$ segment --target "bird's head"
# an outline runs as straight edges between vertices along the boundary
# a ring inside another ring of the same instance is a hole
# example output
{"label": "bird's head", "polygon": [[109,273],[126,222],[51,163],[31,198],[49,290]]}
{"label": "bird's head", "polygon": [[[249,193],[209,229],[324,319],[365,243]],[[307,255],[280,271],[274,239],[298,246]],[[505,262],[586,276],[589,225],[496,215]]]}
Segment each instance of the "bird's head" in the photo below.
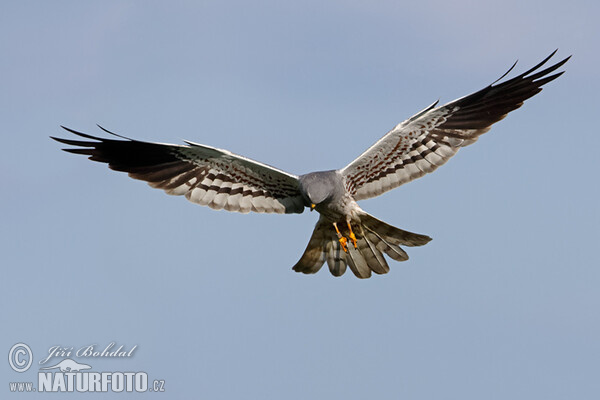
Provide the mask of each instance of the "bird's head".
{"label": "bird's head", "polygon": [[305,205],[311,209],[311,211],[318,207],[318,206],[331,200],[333,195],[333,189],[335,186],[335,171],[326,171],[324,172],[315,172],[301,176],[299,181],[300,183],[299,188],[304,200]]}

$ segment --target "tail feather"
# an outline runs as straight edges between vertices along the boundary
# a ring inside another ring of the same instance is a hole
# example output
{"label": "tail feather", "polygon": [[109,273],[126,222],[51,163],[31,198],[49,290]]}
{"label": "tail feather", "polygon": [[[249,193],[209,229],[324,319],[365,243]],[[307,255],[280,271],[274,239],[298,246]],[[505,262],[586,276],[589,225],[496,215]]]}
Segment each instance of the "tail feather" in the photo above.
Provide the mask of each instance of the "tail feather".
{"label": "tail feather", "polygon": [[421,246],[426,244],[432,239],[428,236],[414,233],[403,230],[390,225],[378,219],[367,213],[363,213],[361,216],[361,223],[372,231],[375,231],[383,239],[391,244],[409,246],[407,247]]}
{"label": "tail feather", "polygon": [[368,233],[373,239],[373,240],[378,242],[379,250],[383,252],[387,255],[394,260],[399,261],[405,261],[409,259],[408,255],[406,253],[402,248],[395,244],[391,243],[391,240],[387,240],[378,233],[366,227]]}
{"label": "tail feather", "polygon": [[[326,261],[333,276],[343,276],[348,266],[358,278],[369,278],[372,272],[382,274],[389,272],[389,266],[383,255],[384,253],[392,259],[398,261],[408,260],[408,254],[399,246],[420,246],[429,242],[431,238],[427,236],[405,231],[387,224],[364,212],[360,217],[360,222],[352,222],[352,228],[357,240],[356,249],[351,242],[347,243],[347,252],[343,251],[332,222],[321,216],[315,228],[303,255],[293,268],[296,272],[308,273],[317,273]],[[343,236],[349,237],[349,231],[344,222],[337,224]]]}
{"label": "tail feather", "polygon": [[[330,234],[327,229],[325,229],[324,221],[321,217],[317,223],[307,246],[301,258],[292,269],[297,272],[301,272],[307,274],[313,274],[319,271],[324,263],[326,256],[329,264],[329,256],[331,252],[326,247],[330,241]],[[345,271],[345,265],[343,270],[340,275]]]}
{"label": "tail feather", "polygon": [[367,234],[363,228],[363,226],[359,226],[361,235],[357,237],[358,241],[358,246],[364,256],[367,260],[369,267],[377,274],[384,274],[389,272],[389,267],[383,255],[381,250],[378,249],[376,244],[378,240],[369,237],[370,233]]}
{"label": "tail feather", "polygon": [[345,273],[347,266],[345,260],[344,253],[340,244],[338,240],[330,239],[326,244],[326,258],[329,269],[333,276],[341,276]]}
{"label": "tail feather", "polygon": [[346,260],[349,266],[352,271],[358,278],[365,279],[371,277],[371,270],[363,253],[360,249],[357,243],[357,249],[351,244],[349,242],[347,249],[348,250]]}

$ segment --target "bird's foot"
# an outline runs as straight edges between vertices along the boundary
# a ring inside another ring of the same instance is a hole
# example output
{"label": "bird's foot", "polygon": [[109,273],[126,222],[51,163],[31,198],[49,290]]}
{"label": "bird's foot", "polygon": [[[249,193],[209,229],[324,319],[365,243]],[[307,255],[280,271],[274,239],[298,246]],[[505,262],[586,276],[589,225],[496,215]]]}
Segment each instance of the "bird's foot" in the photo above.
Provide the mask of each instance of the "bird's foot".
{"label": "bird's foot", "polygon": [[347,245],[347,238],[342,235],[338,228],[337,223],[334,222],[333,225],[335,229],[340,243],[344,252],[346,253],[348,252]]}
{"label": "bird's foot", "polygon": [[357,239],[352,229],[350,222],[347,222],[347,223],[349,230],[349,237],[354,246],[355,249],[357,249]]}
{"label": "bird's foot", "polygon": [[347,238],[342,236],[342,237],[339,238],[339,241],[341,245],[344,252],[346,253],[348,252],[347,243]]}

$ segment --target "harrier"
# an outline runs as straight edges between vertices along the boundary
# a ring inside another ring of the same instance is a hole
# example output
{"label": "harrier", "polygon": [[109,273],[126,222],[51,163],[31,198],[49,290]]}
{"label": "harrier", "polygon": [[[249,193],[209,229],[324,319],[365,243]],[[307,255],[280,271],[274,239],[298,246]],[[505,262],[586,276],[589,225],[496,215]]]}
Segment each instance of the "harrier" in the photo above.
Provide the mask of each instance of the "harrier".
{"label": "harrier", "polygon": [[154,188],[163,189],[167,194],[184,196],[190,201],[219,210],[266,213],[302,213],[305,208],[318,211],[320,216],[304,253],[293,269],[306,274],[316,273],[326,262],[333,276],[342,276],[348,266],[358,278],[369,278],[372,272],[382,275],[390,270],[384,254],[397,261],[404,261],[409,258],[401,246],[420,246],[430,242],[430,237],[405,231],[382,222],[360,208],[357,201],[374,197],[433,171],[457,153],[459,149],[473,143],[494,124],[522,105],[525,100],[539,93],[544,85],[560,76],[565,71],[555,73],[570,57],[540,71],[556,51],[539,64],[518,76],[501,82],[516,64],[498,80],[479,91],[441,106],[435,103],[396,126],[355,160],[342,169],[295,175],[221,149],[186,141],[186,145],[162,144],[133,140],[102,129],[118,139],[100,138],[63,127],[68,131],[88,140],[52,138],[62,143],[77,147],[64,150],[73,153],[87,155],[91,160],[106,163],[114,170],[127,172],[130,177],[146,181]]}

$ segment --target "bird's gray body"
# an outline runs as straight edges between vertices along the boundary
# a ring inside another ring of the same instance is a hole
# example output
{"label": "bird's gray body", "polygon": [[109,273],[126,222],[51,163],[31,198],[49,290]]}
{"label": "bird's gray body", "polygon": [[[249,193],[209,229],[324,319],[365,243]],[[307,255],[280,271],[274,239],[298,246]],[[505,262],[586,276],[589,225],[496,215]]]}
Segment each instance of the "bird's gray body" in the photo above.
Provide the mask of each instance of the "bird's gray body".
{"label": "bird's gray body", "polygon": [[293,268],[296,272],[315,273],[327,262],[332,275],[341,276],[348,266],[358,278],[368,278],[372,273],[383,274],[390,270],[383,253],[395,261],[406,261],[409,255],[399,246],[421,246],[432,240],[427,236],[413,233],[393,227],[363,211],[357,204],[358,200],[374,197],[433,171],[446,162],[462,148],[473,143],[494,124],[522,105],[524,101],[542,91],[542,86],[560,76],[563,72],[553,73],[566,62],[567,58],[543,70],[537,71],[553,56],[555,52],[539,64],[518,76],[499,83],[512,68],[497,81],[479,91],[441,106],[435,103],[396,126],[351,163],[339,170],[315,172],[298,176],[221,149],[190,142],[188,146],[142,142],[115,135],[125,140],[105,139],[66,129],[88,141],[53,138],[63,143],[78,146],[65,151],[91,156],[91,160],[108,163],[110,168],[127,172],[133,178],[147,181],[153,188],[159,188],[172,195],[183,195],[190,201],[216,209],[241,212],[282,213],[302,213],[307,206],[321,214],[303,255]]}

